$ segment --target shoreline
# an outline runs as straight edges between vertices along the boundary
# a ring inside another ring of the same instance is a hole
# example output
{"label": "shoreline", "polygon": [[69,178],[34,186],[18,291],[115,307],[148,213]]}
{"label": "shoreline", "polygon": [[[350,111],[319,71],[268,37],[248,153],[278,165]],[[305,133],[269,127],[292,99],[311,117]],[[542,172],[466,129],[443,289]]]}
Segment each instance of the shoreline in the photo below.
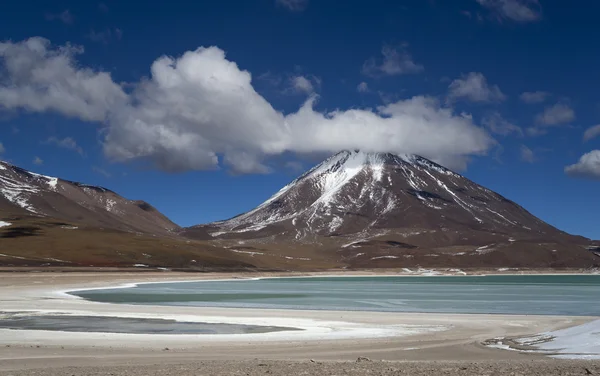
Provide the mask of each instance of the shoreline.
{"label": "shoreline", "polygon": [[126,267],[128,268],[92,267],[9,267],[0,266],[0,275],[22,274],[81,274],[106,274],[123,273],[145,275],[163,274],[168,276],[174,274],[187,275],[221,275],[244,276],[291,277],[312,276],[449,276],[480,276],[503,275],[600,275],[600,268],[587,269],[575,268],[554,269],[550,268],[516,268],[510,267],[488,268],[403,268],[350,269],[296,270],[236,270],[232,271],[190,270],[174,270],[155,267],[149,268]]}
{"label": "shoreline", "polygon": [[369,274],[353,274],[349,275],[339,274],[326,274],[294,275],[278,275],[253,277],[223,278],[206,279],[174,280],[150,282],[132,282],[115,285],[108,285],[104,287],[83,288],[70,290],[58,291],[56,292],[76,297],[79,296],[69,293],[80,291],[88,291],[110,289],[120,289],[133,288],[142,285],[150,284],[179,283],[210,282],[230,282],[258,280],[273,279],[290,279],[313,278],[380,278],[399,277],[416,278],[421,277],[425,278],[438,277],[463,277],[468,278],[479,277],[502,276],[600,276],[600,274],[572,273],[565,274],[557,273],[523,274],[514,274],[504,273],[502,274],[472,274],[468,275],[454,274],[437,274],[433,275],[405,274],[379,274],[375,275]]}
{"label": "shoreline", "polygon": [[[597,317],[560,316],[410,313],[362,311],[324,311],[235,308],[150,306],[90,302],[65,291],[111,288],[116,285],[146,283],[203,281],[229,279],[237,281],[249,276],[256,278],[281,277],[280,273],[264,273],[260,276],[250,273],[205,273],[201,275],[185,273],[98,273],[21,273],[4,276],[0,281],[0,305],[4,311],[68,312],[77,314],[90,313],[97,316],[132,317],[185,317],[198,321],[228,322],[298,327],[288,324],[293,322],[309,328],[311,337],[283,335],[279,332],[253,337],[223,337],[212,339],[204,335],[118,335],[86,333],[71,335],[60,332],[21,331],[0,331],[0,369],[32,369],[40,366],[45,360],[44,367],[62,367],[70,365],[73,358],[86,359],[86,366],[95,363],[89,358],[98,356],[117,365],[127,353],[128,363],[145,364],[152,362],[176,361],[186,363],[208,360],[239,361],[258,358],[276,361],[298,361],[310,359],[321,361],[349,361],[364,356],[377,360],[394,361],[516,361],[525,357],[530,360],[547,361],[545,355],[527,354],[486,347],[481,343],[492,338],[531,335],[580,325],[594,321]],[[305,277],[325,275],[313,273]]]}

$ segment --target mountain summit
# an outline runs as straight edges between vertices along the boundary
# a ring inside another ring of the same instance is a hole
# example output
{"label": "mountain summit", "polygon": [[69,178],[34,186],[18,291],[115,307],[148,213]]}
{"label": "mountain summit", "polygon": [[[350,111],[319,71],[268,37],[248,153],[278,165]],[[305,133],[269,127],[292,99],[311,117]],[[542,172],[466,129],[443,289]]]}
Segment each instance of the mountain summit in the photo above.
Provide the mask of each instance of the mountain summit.
{"label": "mountain summit", "polygon": [[[418,259],[420,263],[445,260],[454,254],[479,256],[479,261],[486,259],[485,255],[503,249],[493,257],[520,248],[534,256],[539,249],[551,251],[565,250],[575,244],[578,251],[583,249],[586,239],[569,235],[540,220],[517,204],[428,159],[415,155],[398,155],[387,153],[372,153],[355,150],[339,152],[300,176],[253,210],[227,220],[186,229],[183,233],[188,236],[228,240],[242,239],[243,244],[278,244],[283,247],[308,247],[331,253],[353,263],[361,259],[363,264],[386,258],[388,264],[403,264]],[[531,257],[519,255],[525,263]],[[516,256],[508,254],[500,257],[504,259]]]}

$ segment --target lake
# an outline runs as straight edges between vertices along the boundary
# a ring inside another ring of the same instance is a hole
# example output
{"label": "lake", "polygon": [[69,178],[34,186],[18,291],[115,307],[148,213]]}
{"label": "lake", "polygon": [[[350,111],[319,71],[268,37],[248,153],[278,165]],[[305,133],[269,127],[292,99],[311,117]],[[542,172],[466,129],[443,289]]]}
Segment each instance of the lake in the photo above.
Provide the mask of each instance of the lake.
{"label": "lake", "polygon": [[600,316],[600,275],[499,275],[498,276],[348,277],[272,278],[141,284],[134,287],[74,291],[70,293],[92,301],[112,303],[180,306],[325,310],[353,310],[399,312],[470,313]]}

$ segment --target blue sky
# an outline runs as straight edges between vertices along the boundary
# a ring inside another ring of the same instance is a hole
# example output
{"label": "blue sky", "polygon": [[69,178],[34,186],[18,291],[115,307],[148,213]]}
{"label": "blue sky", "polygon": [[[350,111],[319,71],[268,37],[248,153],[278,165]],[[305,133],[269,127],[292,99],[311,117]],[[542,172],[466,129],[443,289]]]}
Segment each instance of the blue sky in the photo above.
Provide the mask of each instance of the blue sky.
{"label": "blue sky", "polygon": [[573,1],[568,8],[559,0],[361,1],[303,0],[178,1],[137,3],[113,1],[10,2],[0,15],[0,158],[34,171],[111,188],[128,198],[147,200],[179,224],[190,225],[227,218],[254,207],[321,158],[342,148],[418,153],[458,170],[469,178],[516,201],[542,219],[566,231],[598,239],[600,157],[600,100],[595,89],[600,78],[600,52],[592,45],[600,36],[596,20],[600,5],[587,1]]}

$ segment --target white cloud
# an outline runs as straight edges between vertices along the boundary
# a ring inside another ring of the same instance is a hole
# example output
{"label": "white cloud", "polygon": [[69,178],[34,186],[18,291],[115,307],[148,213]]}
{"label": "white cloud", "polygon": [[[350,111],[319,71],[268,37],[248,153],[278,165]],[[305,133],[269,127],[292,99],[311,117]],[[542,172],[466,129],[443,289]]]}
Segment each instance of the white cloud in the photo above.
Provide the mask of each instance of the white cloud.
{"label": "white cloud", "polygon": [[105,143],[105,153],[112,158],[121,161],[138,158],[148,159],[161,169],[176,170],[216,168],[219,164],[217,156],[224,155],[224,162],[238,172],[267,172],[269,168],[261,162],[267,156],[290,152],[336,152],[342,149],[360,148],[365,150],[416,153],[436,159],[444,163],[457,162],[463,166],[469,155],[485,153],[494,141],[484,130],[474,125],[470,116],[455,115],[451,109],[442,107],[434,99],[423,97],[401,100],[373,110],[338,110],[323,114],[312,109],[316,97],[311,96],[298,112],[286,115],[275,110],[252,86],[250,73],[240,70],[235,63],[227,60],[223,51],[214,47],[187,52],[178,59],[160,58],[152,66],[152,77],[142,82],[133,94],[135,105],[127,106],[111,117]]}
{"label": "white cloud", "polygon": [[374,110],[355,109],[351,110],[339,110],[327,113],[314,112],[312,100],[307,101],[298,112],[286,116],[286,123],[294,135],[291,139],[293,143],[289,149],[298,152],[333,152],[344,149],[361,149],[366,151],[381,152],[413,153],[425,156],[455,168],[464,168],[469,155],[485,153],[494,143],[493,139],[481,128],[474,125],[470,115],[457,115],[449,108],[442,107],[436,99],[428,97],[419,96],[378,107]]}
{"label": "white cloud", "polygon": [[402,45],[395,47],[384,45],[381,51],[384,59],[377,59],[373,57],[367,60],[363,65],[362,70],[363,74],[373,77],[388,76],[418,73],[424,70],[423,66],[415,63],[411,55],[407,50],[408,46],[407,44],[402,44]]}
{"label": "white cloud", "polygon": [[318,76],[311,74],[303,74],[299,73],[287,74],[275,74],[271,72],[265,72],[255,77],[254,81],[260,81],[260,83],[268,85],[270,88],[275,89],[280,94],[288,95],[293,94],[312,94],[318,91],[321,87],[322,81]]}
{"label": "white cloud", "polygon": [[484,75],[478,72],[471,72],[466,75],[462,75],[461,78],[455,79],[449,86],[448,100],[453,101],[463,99],[473,102],[499,102],[504,101],[506,97],[497,85],[489,85]]}
{"label": "white cloud", "polygon": [[56,14],[48,13],[46,15],[46,19],[50,21],[57,20],[61,21],[65,24],[71,24],[75,21],[73,16],[68,9]]}
{"label": "white cloud", "polygon": [[[310,77],[300,75],[298,76],[292,76],[290,79],[290,86],[293,92],[300,93],[311,94],[315,92],[315,85],[320,85],[320,80],[315,78],[314,76],[308,76]],[[313,82],[315,83],[313,86]]]}
{"label": "white cloud", "polygon": [[562,124],[568,123],[575,120],[575,113],[573,109],[567,104],[563,103],[558,103],[552,106],[546,107],[544,111],[536,116],[535,120],[538,125],[545,126],[556,126]]}
{"label": "white cloud", "polygon": [[600,150],[594,150],[590,152],[585,154],[579,159],[578,163],[565,167],[565,172],[569,175],[575,177],[587,178],[594,179],[600,179]]}
{"label": "white cloud", "polygon": [[[360,149],[377,152],[413,153],[422,155],[452,168],[463,169],[471,156],[484,154],[496,143],[484,129],[475,125],[470,115],[455,113],[451,107],[442,106],[435,98],[420,96],[399,100],[371,109],[339,109],[325,113],[315,110],[313,106],[318,97],[312,94],[298,111],[287,114],[278,111],[253,88],[251,74],[227,59],[224,52],[215,46],[187,52],[178,58],[161,57],[151,65],[151,76],[132,85],[132,92],[128,96],[104,73],[109,82],[104,87],[120,89],[103,92],[105,96],[89,96],[87,106],[101,109],[102,116],[90,116],[89,111],[81,111],[76,101],[62,107],[57,104],[45,108],[87,120],[102,120],[107,113],[103,133],[104,155],[115,161],[141,160],[162,170],[175,171],[215,169],[225,164],[238,173],[263,173],[271,171],[265,163],[269,157],[286,153],[333,153],[343,149]],[[74,63],[69,58],[67,66],[72,77],[62,72],[62,80],[71,80],[90,73],[86,68],[74,69]],[[30,90],[33,99],[46,96],[45,87],[33,86]],[[22,91],[19,80],[13,80],[17,83],[10,90]],[[48,52],[44,49],[52,60],[57,51]],[[31,106],[24,98],[21,107]],[[0,95],[0,106],[5,104]],[[24,81],[24,85],[29,85],[29,79]],[[44,60],[38,65],[46,66]]]}
{"label": "white cloud", "polygon": [[37,165],[42,165],[44,162],[40,157],[36,156],[35,157],[33,161],[34,164]]}
{"label": "white cloud", "polygon": [[163,57],[156,60],[151,67],[152,78],[139,83],[133,95],[135,104],[119,109],[112,114],[106,136],[105,153],[116,160],[127,160],[137,158],[147,158],[160,168],[168,170],[204,169],[218,167],[217,153],[224,154],[225,162],[241,172],[265,172],[266,167],[259,162],[259,156],[266,154],[277,154],[284,151],[288,138],[283,115],[275,110],[265,99],[256,92],[251,84],[251,75],[246,71],[240,70],[235,63],[227,60],[223,51],[215,47],[209,47],[187,52],[178,59]]}
{"label": "white cloud", "polygon": [[513,133],[519,135],[523,135],[522,129],[518,126],[513,124],[505,119],[498,112],[494,112],[484,117],[481,123],[493,133],[505,136],[509,135]]}
{"label": "white cloud", "polygon": [[275,0],[276,4],[285,8],[291,11],[298,12],[304,11],[308,6],[309,0]]}
{"label": "white cloud", "polygon": [[600,136],[600,123],[599,125],[593,126],[586,130],[583,137],[586,142],[599,136]]}
{"label": "white cloud", "polygon": [[90,121],[100,121],[104,120],[108,110],[127,99],[126,95],[118,84],[114,83],[109,73],[96,72],[91,69],[77,67],[74,60],[75,56],[83,52],[83,48],[68,44],[54,49],[46,38],[34,37],[18,43],[0,42],[0,109],[22,109],[32,112],[54,111],[70,117],[75,117]]}
{"label": "white cloud", "polygon": [[4,153],[6,150],[3,144],[2,143],[1,141],[0,144],[0,154]]}
{"label": "white cloud", "polygon": [[523,92],[520,96],[520,100],[524,102],[524,103],[531,104],[542,103],[546,101],[546,100],[550,95],[550,93],[543,91],[536,91],[534,92]]}
{"label": "white cloud", "polygon": [[533,163],[535,160],[535,154],[530,148],[525,145],[521,145],[520,151],[521,157],[522,160],[529,163]]}
{"label": "white cloud", "polygon": [[505,20],[505,19],[517,22],[525,23],[538,21],[542,18],[541,7],[538,0],[476,0],[481,6],[491,11],[493,16],[499,21]]}
{"label": "white cloud", "polygon": [[369,88],[367,83],[365,82],[361,82],[357,87],[357,91],[361,93],[364,93],[369,92]]}
{"label": "white cloud", "polygon": [[43,143],[50,144],[63,148],[75,151],[80,155],[84,155],[84,151],[83,150],[72,137],[68,137],[61,139],[59,139],[55,137],[50,137]]}

